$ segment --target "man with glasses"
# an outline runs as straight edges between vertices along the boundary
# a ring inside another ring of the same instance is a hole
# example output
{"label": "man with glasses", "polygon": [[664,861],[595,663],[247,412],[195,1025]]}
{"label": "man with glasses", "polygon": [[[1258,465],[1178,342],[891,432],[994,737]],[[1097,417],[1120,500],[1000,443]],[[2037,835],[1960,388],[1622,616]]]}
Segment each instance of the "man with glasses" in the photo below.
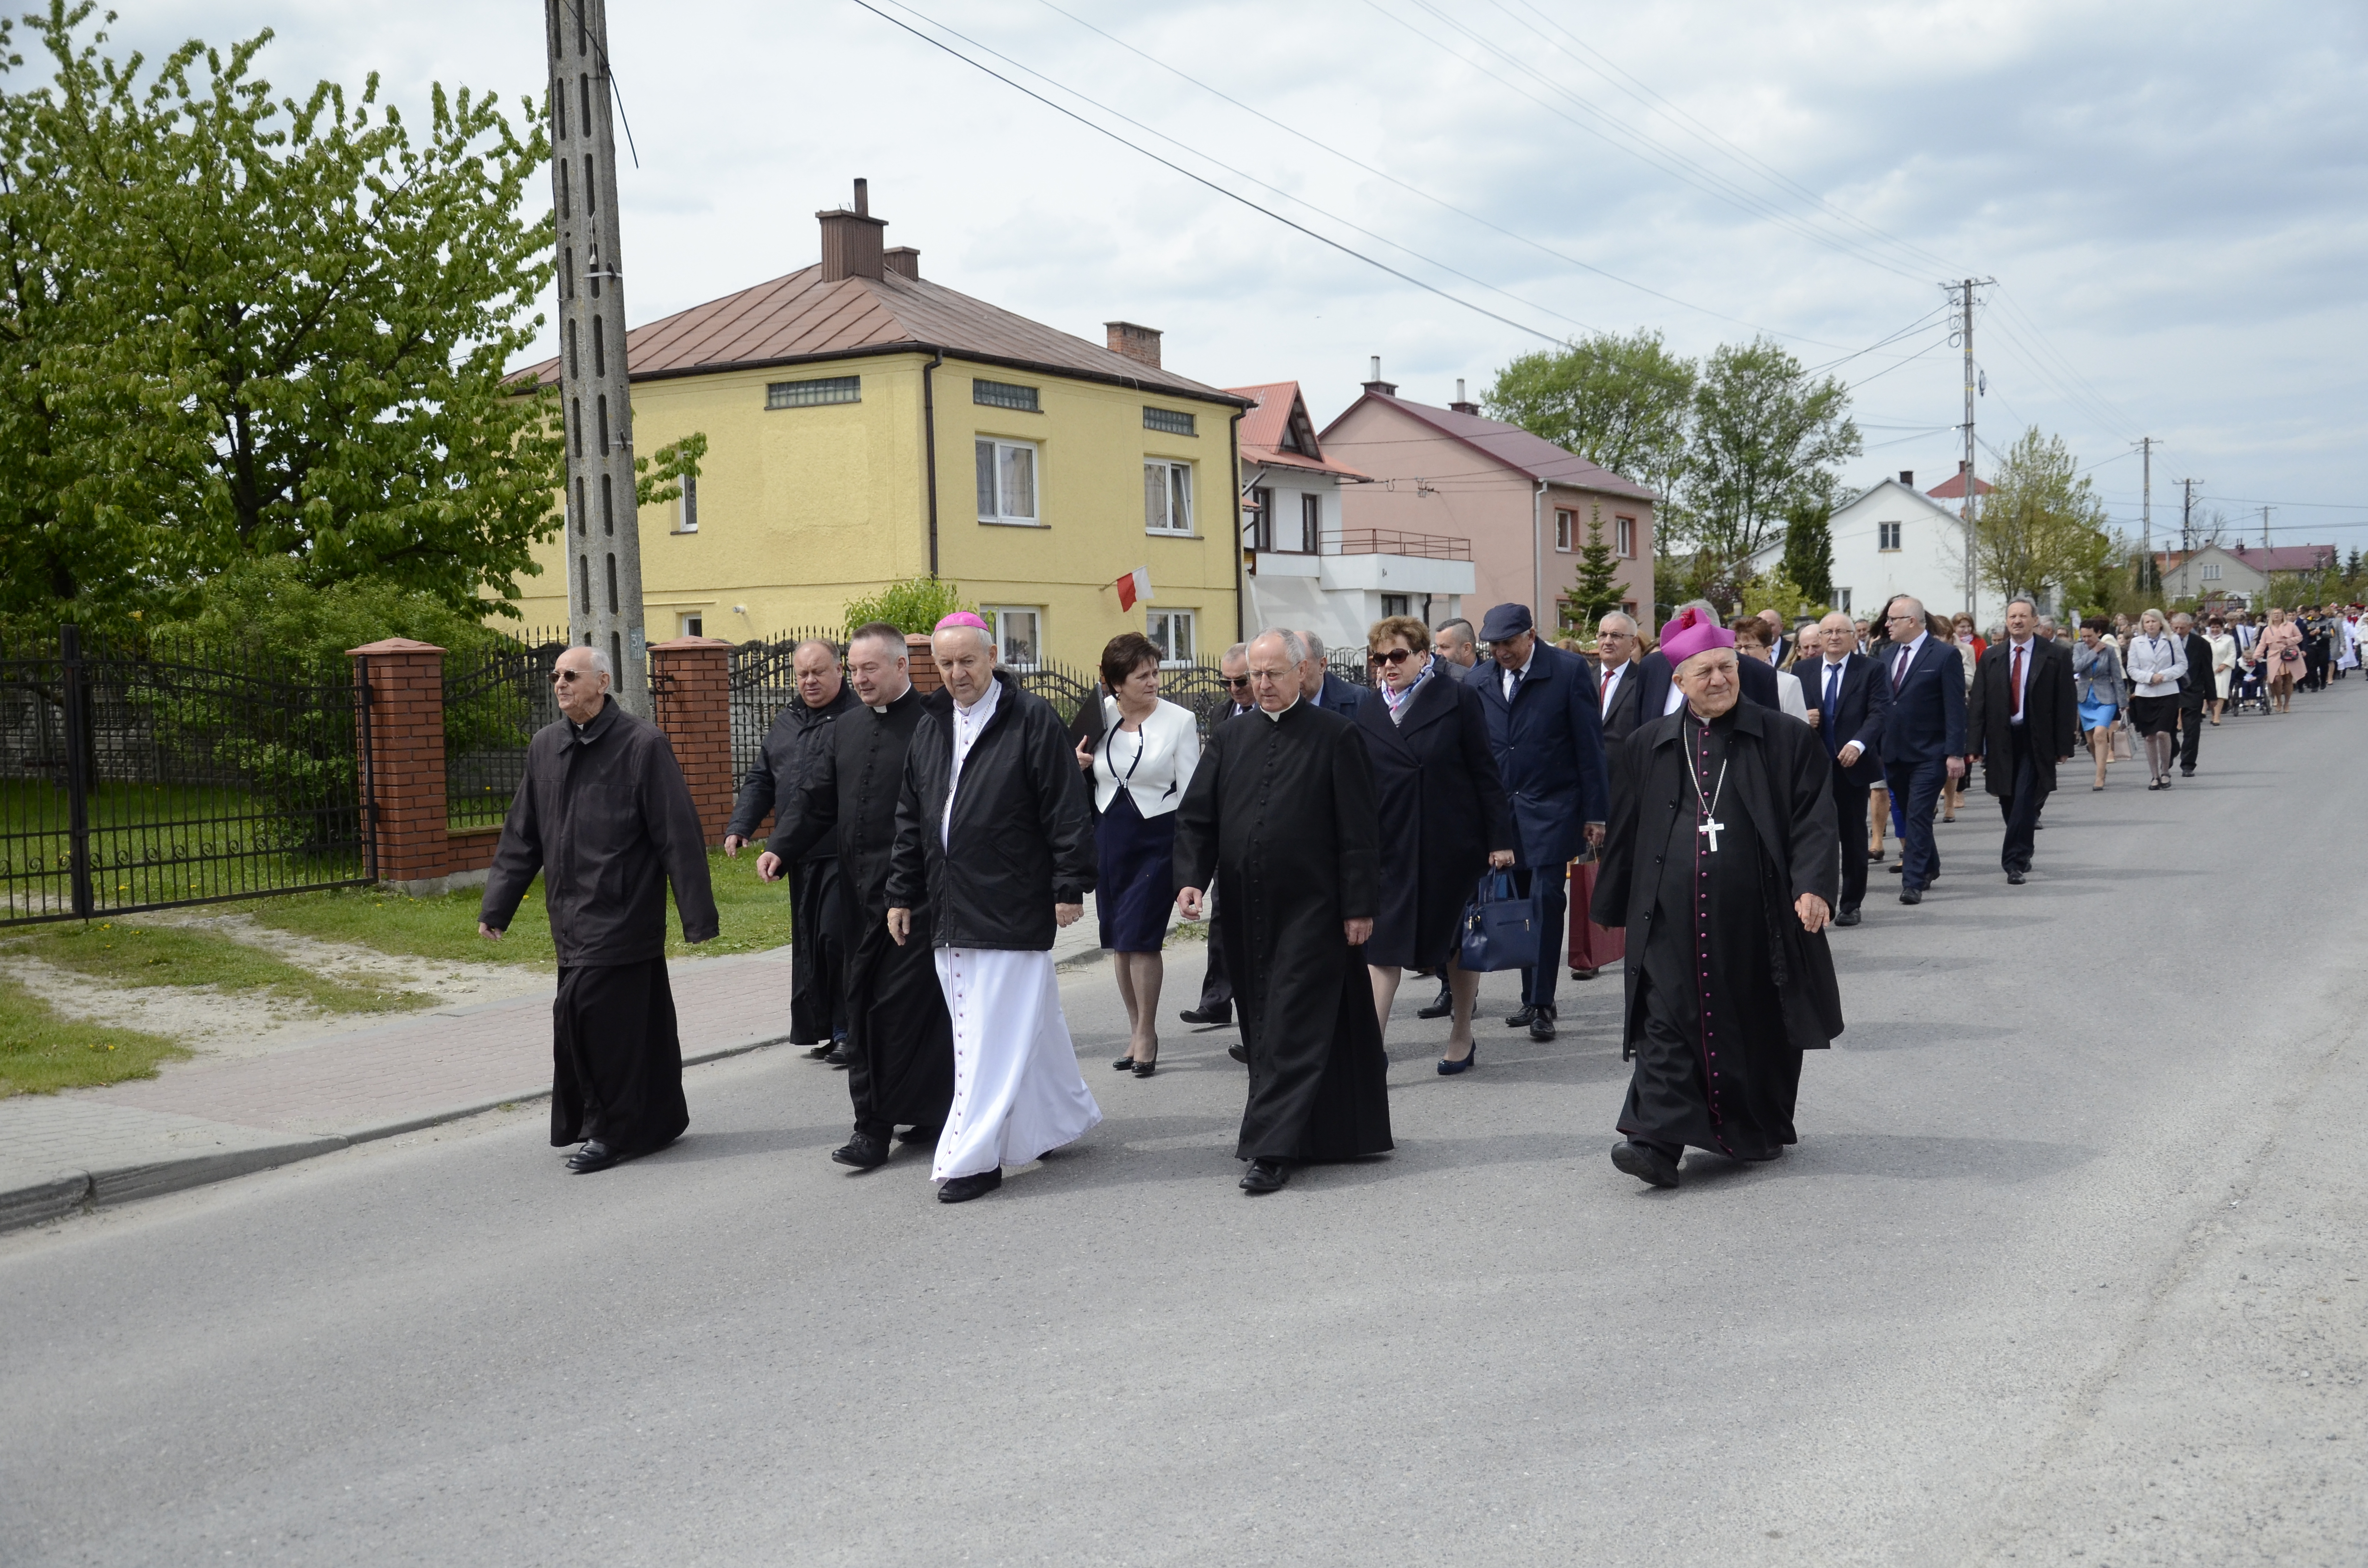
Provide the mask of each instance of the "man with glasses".
{"label": "man with glasses", "polygon": [[1258,712],[1212,731],[1178,812],[1175,857],[1180,913],[1197,920],[1212,881],[1223,882],[1229,906],[1225,960],[1236,984],[1251,1082],[1236,1152],[1250,1166],[1239,1185],[1253,1196],[1280,1190],[1300,1163],[1353,1159],[1392,1148],[1383,1050],[1364,951],[1379,904],[1379,829],[1370,754],[1353,722],[1316,707],[1303,695],[1306,644],[1296,631],[1264,632],[1247,647],[1248,670]]}
{"label": "man with glasses", "polygon": [[[1183,1021],[1198,1027],[1224,1027],[1231,1024],[1233,1013],[1233,988],[1224,958],[1222,916],[1213,889],[1210,890],[1204,980],[1198,1006],[1178,1014]],[[1228,693],[1224,708],[1212,719],[1211,730],[1256,710],[1248,673],[1247,643],[1235,643],[1221,658],[1221,679]],[[1230,1049],[1236,1061],[1247,1061],[1247,1051],[1238,1045]]]}
{"label": "man with glasses", "polygon": [[1889,706],[1890,688],[1873,661],[1856,651],[1858,632],[1850,616],[1837,610],[1818,624],[1823,651],[1814,661],[1805,658],[1795,665],[1808,707],[1808,721],[1831,761],[1831,791],[1841,853],[1840,897],[1833,923],[1845,928],[1859,925],[1867,880],[1867,826],[1872,787],[1882,779],[1881,738]]}
{"label": "man with glasses", "polygon": [[1903,596],[1892,600],[1884,616],[1889,640],[1883,651],[1883,676],[1891,691],[1880,745],[1890,791],[1900,808],[1902,847],[1901,903],[1917,905],[1939,871],[1932,821],[1943,778],[1963,778],[1966,747],[1965,685],[1960,651],[1928,635],[1926,611],[1920,600]]}
{"label": "man with glasses", "polygon": [[652,723],[626,712],[609,697],[611,671],[606,653],[579,645],[559,654],[552,678],[562,718],[537,732],[485,884],[478,928],[481,937],[500,940],[537,873],[541,872],[559,972],[553,1012],[552,1145],[582,1144],[566,1161],[571,1171],[587,1175],[667,1146],[689,1126],[677,1018],[665,962],[666,893],[670,882],[687,941],[697,945],[716,936],[718,926],[700,817],[666,736]]}
{"label": "man with glasses", "polygon": [[1607,752],[1616,771],[1617,744],[1648,720],[1643,707],[1639,632],[1632,617],[1615,610],[1601,617],[1598,626],[1599,686],[1600,711]]}

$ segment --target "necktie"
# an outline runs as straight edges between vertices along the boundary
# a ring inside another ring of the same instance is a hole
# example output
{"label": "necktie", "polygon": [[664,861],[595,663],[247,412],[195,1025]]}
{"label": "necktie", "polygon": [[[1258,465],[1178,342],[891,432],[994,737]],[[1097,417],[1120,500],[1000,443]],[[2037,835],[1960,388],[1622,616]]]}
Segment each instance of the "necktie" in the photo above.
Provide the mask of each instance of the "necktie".
{"label": "necktie", "polygon": [[1602,688],[1602,710],[1607,713],[1614,697],[1624,666],[1616,667],[1608,674]]}
{"label": "necktie", "polygon": [[2022,676],[2024,649],[2018,644],[2013,651],[2011,676],[2013,689],[2010,712],[2012,717],[2020,719],[2022,712]]}
{"label": "necktie", "polygon": [[1912,657],[1912,650],[1904,648],[1896,659],[1893,679],[1896,694],[1903,684]]}
{"label": "necktie", "polygon": [[1836,722],[1839,705],[1839,689],[1842,665],[1827,663],[1827,678],[1822,705],[1824,716],[1823,727],[1829,753],[1838,754],[1840,744],[1838,725]]}

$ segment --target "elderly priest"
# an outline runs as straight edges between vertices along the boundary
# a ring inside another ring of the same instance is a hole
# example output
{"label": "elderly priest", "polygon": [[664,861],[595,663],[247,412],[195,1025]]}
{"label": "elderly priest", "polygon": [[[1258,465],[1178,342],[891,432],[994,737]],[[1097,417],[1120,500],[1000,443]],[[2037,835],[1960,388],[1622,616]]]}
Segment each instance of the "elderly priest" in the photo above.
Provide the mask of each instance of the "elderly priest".
{"label": "elderly priest", "polygon": [[1179,909],[1198,919],[1212,876],[1224,886],[1227,917],[1222,933],[1250,1067],[1250,1085],[1236,1154],[1251,1164],[1239,1185],[1251,1195],[1277,1191],[1301,1162],[1345,1160],[1388,1151],[1393,1146],[1385,1085],[1386,1065],[1363,949],[1378,907],[1379,851],[1375,789],[1368,751],[1353,722],[1304,699],[1298,674],[1308,654],[1298,633],[1269,631],[1248,645],[1248,670],[1258,710],[1213,730],[1179,810],[1176,854]]}
{"label": "elderly priest", "polygon": [[1027,1163],[1083,1135],[1101,1119],[1083,1080],[1063,1012],[1051,953],[1055,929],[1078,920],[1097,871],[1091,802],[1062,722],[1051,706],[996,668],[995,638],[977,615],[959,611],[938,622],[931,650],[945,684],[913,736],[896,812],[896,837],[888,880],[887,933],[901,946],[914,940],[913,911],[929,908],[936,974],[953,1024],[953,1105],[938,1143],[933,1172],[941,1202],[965,1202],[1000,1187],[1003,1166]]}
{"label": "elderly priest", "polygon": [[654,725],[624,711],[609,695],[612,672],[603,653],[579,645],[559,654],[552,676],[562,718],[535,733],[484,892],[478,932],[492,940],[504,935],[537,871],[543,873],[548,915],[559,966],[553,1020],[552,1145],[583,1144],[566,1162],[576,1174],[595,1172],[671,1144],[688,1127],[678,1035],[664,956],[666,884],[672,885],[686,940],[696,945],[716,936],[718,924],[700,819],[669,742]]}
{"label": "elderly priest", "polygon": [[1774,710],[1742,703],[1734,634],[1691,608],[1664,629],[1661,641],[1684,706],[1636,730],[1623,746],[1608,843],[1592,909],[1598,922],[1629,930],[1622,1053],[1635,1062],[1611,1162],[1622,1171],[1661,1188],[1679,1185],[1680,1156],[1689,1145],[1748,1162],[1775,1159],[1796,1139],[1793,1119],[1803,1051],[1824,1048],[1843,1029],[1836,978],[1823,931],[1838,888],[1839,847],[1829,795],[1831,762],[1809,727]]}

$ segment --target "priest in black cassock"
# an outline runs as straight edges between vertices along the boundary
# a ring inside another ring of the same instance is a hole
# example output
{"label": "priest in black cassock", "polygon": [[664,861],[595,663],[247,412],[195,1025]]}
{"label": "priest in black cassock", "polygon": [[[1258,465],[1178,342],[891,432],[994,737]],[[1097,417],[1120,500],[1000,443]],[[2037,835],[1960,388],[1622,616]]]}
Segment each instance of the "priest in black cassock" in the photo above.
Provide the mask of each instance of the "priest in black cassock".
{"label": "priest in black cassock", "polygon": [[1279,1190],[1298,1163],[1351,1159],[1392,1149],[1383,1053],[1363,950],[1378,907],[1379,849],[1375,791],[1367,748],[1351,721],[1302,699],[1298,676],[1308,650],[1296,632],[1270,631],[1249,643],[1248,670],[1258,710],[1213,730],[1179,810],[1175,856],[1180,911],[1198,919],[1212,876],[1224,886],[1227,917],[1222,934],[1250,1070],[1250,1088],[1236,1153],[1251,1166],[1239,1185],[1253,1195]]}
{"label": "priest in black cassock", "polygon": [[911,911],[912,926],[923,939],[901,945],[889,937],[887,883],[895,834],[895,813],[910,743],[925,714],[925,699],[912,687],[905,633],[891,624],[871,622],[850,638],[848,672],[859,704],[830,722],[830,744],[819,751],[795,794],[776,802],[776,825],[758,871],[770,879],[835,832],[845,890],[848,1085],[855,1120],[853,1136],[830,1157],[859,1171],[885,1164],[896,1126],[910,1124],[897,1141],[933,1150],[952,1101],[954,1080],[952,1027],[939,984],[928,939],[934,911],[924,902]]}
{"label": "priest in black cassock", "polygon": [[669,741],[655,725],[622,710],[609,694],[611,674],[606,654],[579,645],[562,652],[554,663],[553,687],[562,718],[537,732],[485,884],[477,930],[489,940],[502,937],[538,871],[544,878],[547,912],[559,965],[553,1012],[552,1145],[580,1144],[566,1163],[577,1175],[595,1172],[667,1146],[689,1125],[677,1021],[665,960],[666,892],[670,881],[687,942],[704,943],[719,931],[700,822]]}
{"label": "priest in black cassock", "polygon": [[1824,933],[1839,881],[1839,846],[1829,797],[1831,763],[1812,729],[1776,710],[1738,703],[1740,681],[1734,635],[1691,608],[1665,627],[1660,642],[1685,704],[1634,731],[1624,746],[1593,911],[1597,922],[1628,928],[1623,1053],[1635,1062],[1611,1160],[1618,1169],[1658,1187],[1677,1187],[1683,1151],[1690,1146],[1751,1162],[1772,1160],[1797,1139],[1793,1119],[1803,1051],[1824,1048],[1843,1029],[1836,978]]}
{"label": "priest in black cassock", "polygon": [[[812,1047],[809,1056],[847,1066],[844,929],[846,915],[836,839],[826,835],[807,851],[789,873],[792,947],[789,1042]],[[723,843],[726,855],[734,858],[780,802],[794,793],[830,737],[829,722],[857,704],[843,677],[836,648],[818,638],[799,642],[791,655],[796,695],[778,711],[763,742],[759,756],[742,782]],[[760,863],[759,875],[772,881]]]}

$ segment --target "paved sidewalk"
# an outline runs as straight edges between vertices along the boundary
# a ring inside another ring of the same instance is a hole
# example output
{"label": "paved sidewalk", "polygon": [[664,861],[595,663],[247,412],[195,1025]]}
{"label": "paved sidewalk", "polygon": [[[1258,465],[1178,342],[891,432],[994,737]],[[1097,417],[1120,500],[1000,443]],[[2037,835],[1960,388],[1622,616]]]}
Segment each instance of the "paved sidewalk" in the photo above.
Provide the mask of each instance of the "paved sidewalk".
{"label": "paved sidewalk", "polygon": [[[549,1095],[552,1068],[551,992],[442,1008],[256,1057],[213,1056],[164,1066],[159,1076],[96,1089],[0,1099],[0,1231],[54,1218],[85,1204],[120,1201],[209,1183]],[[786,1040],[791,971],[789,948],[759,954],[674,960],[670,971],[686,1065],[716,1060]],[[1086,917],[1060,934],[1053,958],[1064,970],[1099,960],[1097,925],[1090,903]]]}

